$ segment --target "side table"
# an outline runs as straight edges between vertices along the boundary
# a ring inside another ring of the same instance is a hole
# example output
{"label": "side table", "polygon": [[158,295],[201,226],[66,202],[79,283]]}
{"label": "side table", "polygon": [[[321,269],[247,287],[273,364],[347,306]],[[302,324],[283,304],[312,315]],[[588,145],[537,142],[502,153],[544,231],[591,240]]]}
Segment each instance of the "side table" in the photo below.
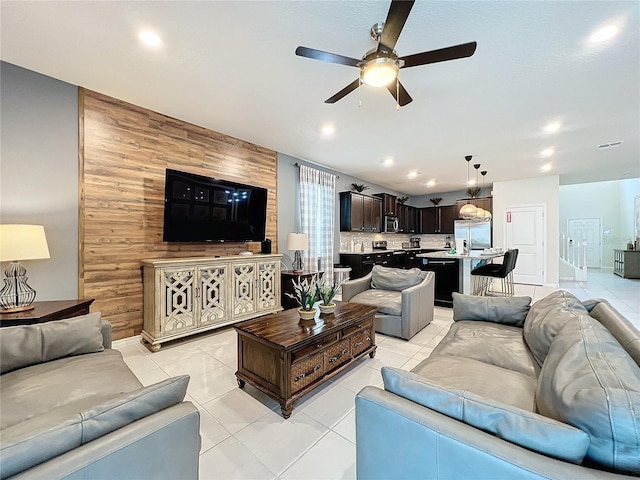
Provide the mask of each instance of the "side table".
{"label": "side table", "polygon": [[298,277],[310,281],[312,276],[316,275],[320,276],[323,272],[317,271],[305,271],[302,273],[296,273],[292,270],[283,270],[281,273],[281,304],[284,310],[299,307],[298,302],[285,294],[288,293],[294,294],[292,280],[297,281]]}
{"label": "side table", "polygon": [[41,301],[33,303],[34,307],[33,309],[26,311],[11,313],[0,313],[0,327],[4,327],[22,325],[28,325],[63,319],[90,313],[90,306],[94,299],[80,299],[76,300]]}

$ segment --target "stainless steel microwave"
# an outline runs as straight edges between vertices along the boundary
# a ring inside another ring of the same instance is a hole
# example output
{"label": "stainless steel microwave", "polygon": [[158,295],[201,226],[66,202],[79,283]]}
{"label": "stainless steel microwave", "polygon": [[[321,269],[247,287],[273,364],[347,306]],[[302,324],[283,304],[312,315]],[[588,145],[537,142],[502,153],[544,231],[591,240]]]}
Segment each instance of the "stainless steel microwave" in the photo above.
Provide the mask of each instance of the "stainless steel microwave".
{"label": "stainless steel microwave", "polygon": [[387,215],[388,216],[384,216],[384,232],[389,233],[398,233],[399,231],[399,223],[398,218],[397,216]]}

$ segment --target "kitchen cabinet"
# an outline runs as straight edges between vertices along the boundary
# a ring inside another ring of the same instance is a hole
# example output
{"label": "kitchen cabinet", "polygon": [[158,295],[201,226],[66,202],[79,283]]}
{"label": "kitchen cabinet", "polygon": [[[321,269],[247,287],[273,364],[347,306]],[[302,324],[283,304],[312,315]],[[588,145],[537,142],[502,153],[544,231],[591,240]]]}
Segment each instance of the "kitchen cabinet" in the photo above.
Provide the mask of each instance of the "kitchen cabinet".
{"label": "kitchen cabinet", "polygon": [[382,199],[361,194],[354,192],[340,192],[340,231],[377,232],[381,232],[382,220]]}
{"label": "kitchen cabinet", "polygon": [[356,253],[340,253],[340,264],[351,267],[350,279],[360,278],[370,273],[374,265],[379,265],[387,267],[393,267],[393,252],[386,252]]}
{"label": "kitchen cabinet", "polygon": [[398,212],[399,230],[400,233],[408,233],[410,234],[418,232],[419,220],[418,221],[419,213],[419,209],[409,206],[401,204],[398,204],[397,207]]}
{"label": "kitchen cabinet", "polygon": [[374,194],[374,197],[380,198],[382,201],[382,215],[398,215],[397,208],[397,196],[386,193],[380,193],[378,194]]}
{"label": "kitchen cabinet", "polygon": [[465,204],[470,203],[491,213],[493,213],[492,208],[492,197],[481,197],[483,198],[463,199],[457,201],[457,208],[458,210],[464,206]]}
{"label": "kitchen cabinet", "polygon": [[419,232],[427,234],[454,234],[454,222],[458,217],[459,210],[456,204],[450,206],[440,206],[421,208],[419,217],[420,219]]}

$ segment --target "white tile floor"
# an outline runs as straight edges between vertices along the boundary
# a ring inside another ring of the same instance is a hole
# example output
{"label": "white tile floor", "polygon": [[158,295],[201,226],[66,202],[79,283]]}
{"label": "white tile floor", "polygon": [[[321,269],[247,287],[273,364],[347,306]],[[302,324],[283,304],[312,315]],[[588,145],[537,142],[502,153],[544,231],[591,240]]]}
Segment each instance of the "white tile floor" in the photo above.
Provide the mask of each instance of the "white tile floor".
{"label": "white tile floor", "polygon": [[[296,403],[293,413],[288,420],[283,419],[277,403],[248,384],[243,391],[237,387],[234,374],[236,369],[236,335],[233,327],[163,346],[160,352],[151,353],[135,339],[118,340],[114,346],[122,352],[127,363],[143,384],[148,385],[174,375],[186,373],[192,375],[187,396],[201,411],[201,430],[200,479],[355,479],[355,426],[354,403],[355,394],[366,385],[382,385],[380,367],[387,365],[411,369],[428,356],[446,332],[452,320],[451,309],[436,307],[434,321],[408,342],[376,334],[378,349],[374,360],[366,356],[351,368]],[[562,283],[561,288],[568,290],[582,300],[594,297],[605,298],[640,329],[640,280],[626,280],[616,276],[609,270],[590,270],[588,283]],[[535,302],[556,289],[516,284],[516,295],[530,295]]]}

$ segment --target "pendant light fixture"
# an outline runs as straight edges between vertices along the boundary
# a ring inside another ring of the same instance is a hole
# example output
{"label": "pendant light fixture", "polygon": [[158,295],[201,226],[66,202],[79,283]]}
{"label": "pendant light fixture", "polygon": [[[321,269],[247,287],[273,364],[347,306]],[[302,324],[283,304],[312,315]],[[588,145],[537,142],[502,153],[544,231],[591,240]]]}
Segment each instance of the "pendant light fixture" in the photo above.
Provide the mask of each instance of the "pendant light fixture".
{"label": "pendant light fixture", "polygon": [[[466,219],[470,219],[475,218],[477,211],[477,207],[471,203],[470,204],[470,199],[467,199],[467,203],[460,209],[459,214],[461,218]],[[468,155],[464,157],[467,162],[467,189],[469,186],[469,165],[472,158],[472,155]]]}
{"label": "pendant light fixture", "polygon": [[[482,189],[484,192],[485,184],[485,177],[487,173],[487,171],[485,170],[480,172],[482,176]],[[487,219],[491,219],[492,217],[492,215],[490,211],[486,210],[484,210],[484,218]]]}

